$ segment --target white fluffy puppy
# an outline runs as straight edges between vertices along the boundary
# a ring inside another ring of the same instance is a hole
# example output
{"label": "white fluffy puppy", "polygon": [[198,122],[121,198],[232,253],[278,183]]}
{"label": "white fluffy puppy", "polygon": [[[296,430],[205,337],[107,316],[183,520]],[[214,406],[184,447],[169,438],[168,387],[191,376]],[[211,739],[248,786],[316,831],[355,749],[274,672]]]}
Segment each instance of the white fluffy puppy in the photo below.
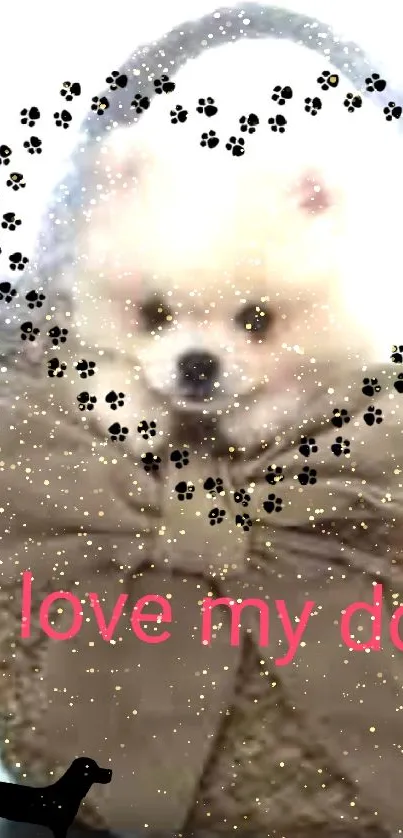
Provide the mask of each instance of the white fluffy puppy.
{"label": "white fluffy puppy", "polygon": [[[157,419],[160,432],[167,432],[178,415],[196,424],[212,416],[227,442],[249,449],[300,417],[309,388],[315,386],[314,368],[325,365],[330,388],[334,369],[349,360],[361,365],[388,359],[392,343],[398,340],[401,288],[396,250],[400,228],[402,190],[397,180],[399,144],[394,127],[366,96],[361,107],[351,112],[344,104],[348,93],[357,93],[342,76],[337,86],[324,91],[317,79],[330,66],[325,59],[303,47],[272,39],[240,42],[207,50],[177,73],[175,92],[157,97],[135,125],[112,130],[93,152],[100,194],[80,232],[80,271],[75,276],[75,330],[84,346],[95,348],[104,358],[96,383],[100,395],[98,419],[105,428],[111,421],[110,409],[101,402],[111,385],[129,397],[118,418],[130,428],[145,418]],[[199,98],[212,97],[219,111],[211,118],[197,111]],[[253,134],[241,131],[240,117],[253,113],[260,119]],[[293,93],[283,104],[272,99],[273,88],[288,85]],[[228,147],[230,137],[243,138],[244,153],[237,157]],[[214,131],[220,141],[213,149],[201,141],[201,134]],[[170,121],[177,105],[189,112],[185,122]],[[268,119],[285,116],[285,131],[274,131]],[[321,98],[313,116],[305,99]],[[132,435],[131,445],[144,451],[144,441]],[[159,435],[148,444],[158,446]]]}

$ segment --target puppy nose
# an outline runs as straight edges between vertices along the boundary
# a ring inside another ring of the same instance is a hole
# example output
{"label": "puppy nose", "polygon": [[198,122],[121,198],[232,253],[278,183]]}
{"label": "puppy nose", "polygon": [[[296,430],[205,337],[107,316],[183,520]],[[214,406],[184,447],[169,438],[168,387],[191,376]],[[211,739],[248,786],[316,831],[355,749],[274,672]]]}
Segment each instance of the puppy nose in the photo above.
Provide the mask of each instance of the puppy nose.
{"label": "puppy nose", "polygon": [[184,383],[192,388],[203,389],[207,390],[212,383],[216,380],[219,369],[219,362],[217,358],[205,352],[190,352],[182,356],[179,360],[178,365],[182,381]]}

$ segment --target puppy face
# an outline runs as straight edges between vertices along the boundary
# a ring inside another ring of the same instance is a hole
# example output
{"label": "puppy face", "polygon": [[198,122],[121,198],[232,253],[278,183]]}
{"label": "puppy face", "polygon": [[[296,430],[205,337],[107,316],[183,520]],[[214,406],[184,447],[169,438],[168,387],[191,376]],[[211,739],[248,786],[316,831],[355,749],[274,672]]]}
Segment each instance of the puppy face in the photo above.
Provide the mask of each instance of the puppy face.
{"label": "puppy face", "polygon": [[[368,184],[366,162],[345,154],[355,138],[350,135],[346,147],[336,148],[336,125],[328,120],[320,130],[306,124],[303,137],[270,135],[264,129],[251,139],[247,155],[234,159],[223,144],[212,153],[201,148],[197,129],[173,128],[163,117],[159,102],[140,125],[116,130],[102,146],[96,163],[100,194],[81,239],[82,262],[76,290],[78,303],[77,332],[84,342],[120,353],[141,375],[148,391],[166,407],[197,415],[224,415],[263,403],[266,423],[275,429],[281,415],[293,416],[307,384],[306,370],[319,363],[329,365],[329,373],[346,360],[373,361],[375,322],[366,316],[365,302],[372,279],[377,285],[384,244],[382,219],[379,223],[376,242],[366,235],[375,200],[385,195],[375,174]],[[362,121],[362,132],[368,132],[367,120]],[[356,247],[365,236],[365,249]]]}
{"label": "puppy face", "polygon": [[131,189],[119,190],[94,211],[86,247],[85,290],[87,305],[81,303],[79,329],[84,336],[94,327],[102,338],[113,331],[112,343],[139,365],[148,389],[169,407],[201,414],[227,410],[261,397],[275,402],[290,387],[290,400],[294,400],[296,378],[306,360],[335,357],[346,342],[340,339],[347,322],[339,280],[341,270],[340,259],[346,239],[344,206],[329,189],[319,171],[279,171],[268,161],[264,170],[257,164],[239,167],[234,178],[233,161],[223,160],[221,166],[193,160],[183,163],[172,157],[151,160]]}

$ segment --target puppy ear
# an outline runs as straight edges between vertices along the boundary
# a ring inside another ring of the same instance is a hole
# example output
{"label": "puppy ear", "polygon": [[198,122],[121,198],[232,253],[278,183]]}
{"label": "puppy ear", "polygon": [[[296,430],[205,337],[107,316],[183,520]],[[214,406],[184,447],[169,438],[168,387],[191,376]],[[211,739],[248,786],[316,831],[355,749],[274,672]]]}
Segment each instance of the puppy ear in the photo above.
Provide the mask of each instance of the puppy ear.
{"label": "puppy ear", "polygon": [[119,128],[109,133],[102,146],[101,152],[104,164],[110,168],[113,174],[123,179],[138,179],[140,175],[148,169],[152,162],[150,150],[147,146],[137,125],[131,125]]}
{"label": "puppy ear", "polygon": [[308,214],[317,215],[324,213],[336,203],[336,196],[335,192],[325,180],[322,174],[318,171],[313,170],[309,170],[304,172],[295,185],[295,193],[298,206],[300,210]]}

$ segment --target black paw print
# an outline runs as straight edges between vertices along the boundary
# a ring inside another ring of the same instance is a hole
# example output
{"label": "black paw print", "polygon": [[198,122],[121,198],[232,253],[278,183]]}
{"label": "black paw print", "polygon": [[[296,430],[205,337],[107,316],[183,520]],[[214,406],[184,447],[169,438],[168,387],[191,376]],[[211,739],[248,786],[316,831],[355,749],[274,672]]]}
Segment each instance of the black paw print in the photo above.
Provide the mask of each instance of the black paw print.
{"label": "black paw print", "polygon": [[94,375],[95,373],[95,366],[96,366],[95,362],[83,359],[75,364],[75,367],[80,374],[80,378],[85,379]]}
{"label": "black paw print", "polygon": [[81,87],[80,83],[76,82],[71,83],[70,81],[64,81],[62,87],[60,91],[60,95],[65,98],[67,102],[73,101],[73,98],[80,96],[81,92]]}
{"label": "black paw print", "polygon": [[289,86],[282,87],[281,85],[278,85],[273,88],[272,100],[281,106],[285,105],[286,101],[291,99],[293,96],[293,92],[291,87]]}
{"label": "black paw print", "polygon": [[399,394],[403,394],[403,373],[400,373],[394,383],[394,386],[396,390]]}
{"label": "black paw print", "polygon": [[39,328],[33,326],[33,324],[29,321],[27,321],[22,324],[20,328],[21,334],[21,340],[25,341],[26,340],[33,342],[39,336],[40,332]]}
{"label": "black paw print", "polygon": [[350,454],[350,441],[342,438],[340,435],[331,446],[331,450],[335,456],[339,457],[343,454],[346,455]]}
{"label": "black paw print", "polygon": [[21,225],[22,221],[16,217],[15,213],[11,212],[6,212],[8,213],[3,214],[3,219],[1,225],[2,229],[7,229],[10,231],[15,231],[16,227]]}
{"label": "black paw print", "polygon": [[369,406],[367,410],[363,416],[365,423],[369,426],[376,424],[381,424],[383,421],[383,416],[381,408],[376,409],[375,406]]}
{"label": "black paw print", "polygon": [[195,490],[195,486],[191,483],[183,481],[181,481],[175,485],[175,491],[177,492],[178,500],[182,501],[194,499],[193,498]]}
{"label": "black paw print", "polygon": [[110,434],[110,438],[112,442],[119,441],[124,442],[129,432],[128,428],[119,424],[121,423],[115,422],[107,429]]}
{"label": "black paw print", "polygon": [[124,406],[124,402],[125,394],[121,392],[117,393],[118,392],[111,390],[105,397],[105,402],[110,405],[111,410],[115,410]]}
{"label": "black paw print", "polygon": [[321,85],[321,89],[325,91],[329,90],[331,88],[336,88],[339,83],[339,77],[338,75],[327,70],[326,70],[317,78],[317,82]]}
{"label": "black paw print", "polygon": [[203,485],[204,490],[208,492],[211,497],[214,498],[218,495],[225,496],[225,490],[222,478],[218,477],[215,479],[211,477],[206,479]]}
{"label": "black paw print", "polygon": [[58,111],[53,114],[56,126],[59,127],[63,127],[65,130],[69,127],[72,120],[72,115],[68,110],[64,109],[60,112]]}
{"label": "black paw print", "polygon": [[1,145],[0,146],[0,165],[4,165],[5,166],[9,165],[12,152],[11,148],[4,144],[3,144]]}
{"label": "black paw print", "polygon": [[316,484],[317,480],[317,471],[306,466],[302,470],[300,474],[298,474],[298,479],[299,483],[303,486],[310,484],[312,485]]}
{"label": "black paw print", "polygon": [[20,252],[15,252],[9,256],[9,263],[10,270],[14,271],[18,270],[23,271],[25,267],[29,262],[29,259]]}
{"label": "black paw print", "polygon": [[[7,187],[12,188],[14,192],[26,187],[26,183],[22,174],[23,173],[13,172],[10,176],[6,183]],[[1,155],[0,157],[0,165],[1,163]]]}
{"label": "black paw print", "polygon": [[183,106],[178,104],[175,109],[170,111],[171,121],[172,124],[176,124],[183,123],[187,121],[188,113],[189,112],[182,107]]}
{"label": "black paw print", "polygon": [[348,424],[350,421],[350,417],[346,409],[339,409],[337,408],[333,410],[333,418],[330,420],[335,427],[340,428],[345,424]]}
{"label": "black paw print", "polygon": [[364,378],[362,382],[363,386],[362,389],[362,393],[367,396],[372,397],[377,393],[381,392],[381,385],[379,385],[377,378]]}
{"label": "black paw print", "polygon": [[392,350],[391,361],[394,363],[403,363],[403,345],[393,345]]}
{"label": "black paw print", "polygon": [[226,511],[215,506],[208,514],[209,522],[211,526],[222,523],[225,517]]}
{"label": "black paw print", "polygon": [[46,298],[45,295],[34,290],[31,290],[26,294],[25,299],[28,303],[28,308],[31,309],[37,308],[41,308]]}
{"label": "black paw print", "polygon": [[284,480],[283,467],[278,467],[268,466],[267,472],[265,476],[265,480],[271,485],[275,485],[280,482]]}
{"label": "black paw print", "polygon": [[155,92],[158,94],[166,93],[166,94],[170,93],[174,91],[176,86],[175,83],[170,80],[168,75],[162,75],[160,79],[155,79],[153,83],[154,84]]}
{"label": "black paw print", "polygon": [[137,428],[138,434],[139,432],[143,439],[147,440],[156,436],[156,430],[157,426],[155,421],[151,420],[152,421],[148,422],[146,420],[142,420],[139,424]]}
{"label": "black paw print", "polygon": [[218,109],[213,98],[208,97],[206,99],[201,97],[198,101],[198,106],[196,107],[196,111],[201,114],[203,114],[208,117],[212,117],[218,113]]}
{"label": "black paw print", "polygon": [[318,447],[314,438],[309,438],[302,436],[299,448],[299,453],[305,457],[309,457],[312,453],[316,453],[318,451]]}
{"label": "black paw print", "polygon": [[48,370],[48,376],[51,377],[59,377],[59,378],[63,377],[66,370],[67,366],[65,362],[60,362],[58,358],[52,358],[47,362]]}
{"label": "black paw print", "polygon": [[265,511],[269,514],[282,511],[283,507],[283,500],[280,498],[275,496],[275,494],[269,494],[267,500],[263,503],[263,507]]}
{"label": "black paw print", "polygon": [[92,97],[92,101],[91,108],[92,111],[96,112],[97,115],[103,115],[109,108],[109,102],[106,96],[100,97],[96,96]]}
{"label": "black paw print", "polygon": [[94,409],[94,405],[97,403],[97,399],[95,396],[91,396],[87,391],[83,391],[77,396],[77,400],[79,403],[79,410],[82,411],[86,410],[91,411]]}
{"label": "black paw print", "polygon": [[150,107],[150,100],[148,96],[144,96],[139,93],[134,96],[134,98],[131,103],[131,107],[134,108],[136,113],[140,115],[141,114]]}
{"label": "black paw print", "polygon": [[0,301],[4,301],[9,304],[17,294],[16,289],[12,288],[11,284],[7,281],[5,281],[0,283]]}
{"label": "black paw print", "polygon": [[322,108],[322,102],[319,97],[315,97],[311,98],[309,97],[304,100],[305,102],[305,111],[313,116],[317,115]]}
{"label": "black paw print", "polygon": [[285,131],[285,126],[287,125],[287,121],[283,115],[279,114],[274,117],[268,118],[268,124],[270,125],[271,131],[275,132],[284,133]]}
{"label": "black paw print", "polygon": [[361,108],[363,103],[360,95],[356,94],[350,92],[347,94],[343,104],[347,109],[349,113],[355,112],[357,109]]}
{"label": "black paw print", "polygon": [[256,129],[260,122],[258,117],[255,113],[250,113],[247,117],[243,116],[239,119],[240,127],[241,132],[247,132],[251,134],[255,133]]}
{"label": "black paw print", "polygon": [[211,130],[208,132],[202,132],[200,144],[203,147],[207,147],[211,149],[217,147],[220,141],[216,134],[215,130]]}
{"label": "black paw print", "polygon": [[[143,454],[141,458],[143,463],[144,470],[148,473],[153,472],[157,472],[159,469],[161,461],[161,458],[151,452],[147,452],[146,454]],[[116,428],[116,425],[110,427]],[[122,430],[127,430],[126,428]]]}
{"label": "black paw print", "polygon": [[242,514],[237,514],[235,518],[235,523],[237,527],[241,527],[244,532],[248,532],[252,526],[252,521],[249,517],[247,513]]}
{"label": "black paw print", "polygon": [[61,328],[57,326],[53,326],[48,332],[48,336],[52,339],[52,344],[55,346],[66,343],[68,332],[67,328]]}
{"label": "black paw print", "polygon": [[40,113],[39,109],[35,106],[28,108],[23,109],[20,114],[21,118],[21,124],[26,125],[29,127],[34,127],[36,123],[40,118]]}
{"label": "black paw print", "polygon": [[116,70],[114,70],[106,79],[106,83],[110,85],[110,90],[115,91],[118,89],[122,89],[126,88],[128,81],[127,75],[123,74]]}
{"label": "black paw print", "polygon": [[245,152],[245,142],[244,138],[236,138],[235,136],[231,136],[225,146],[228,151],[231,151],[232,155],[238,157],[242,156]]}
{"label": "black paw print", "polygon": [[383,109],[383,112],[387,121],[391,121],[394,119],[400,119],[402,112],[402,107],[397,105],[394,101],[390,101],[387,106]]}
{"label": "black paw print", "polygon": [[366,91],[370,93],[377,91],[378,92],[382,92],[386,87],[386,81],[382,79],[378,73],[373,73],[371,76],[366,78],[365,81],[366,87]]}
{"label": "black paw print", "polygon": [[244,508],[248,507],[248,505],[251,500],[251,496],[247,493],[245,489],[239,489],[241,490],[235,492],[234,495],[234,499],[235,503],[237,503],[241,504]]}
{"label": "black paw print", "polygon": [[174,450],[170,455],[170,460],[175,463],[176,468],[181,469],[189,464],[189,450]]}
{"label": "black paw print", "polygon": [[31,155],[36,154],[42,154],[42,141],[36,136],[31,136],[28,140],[23,143],[23,146]]}

